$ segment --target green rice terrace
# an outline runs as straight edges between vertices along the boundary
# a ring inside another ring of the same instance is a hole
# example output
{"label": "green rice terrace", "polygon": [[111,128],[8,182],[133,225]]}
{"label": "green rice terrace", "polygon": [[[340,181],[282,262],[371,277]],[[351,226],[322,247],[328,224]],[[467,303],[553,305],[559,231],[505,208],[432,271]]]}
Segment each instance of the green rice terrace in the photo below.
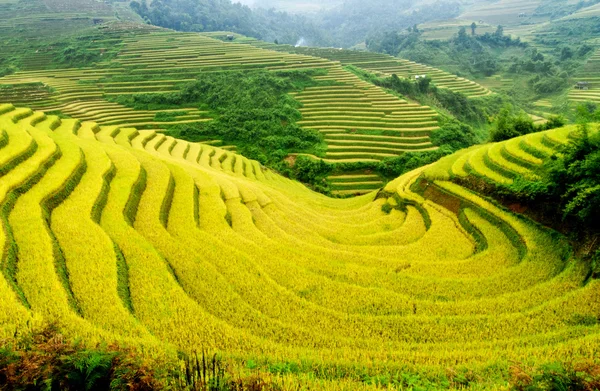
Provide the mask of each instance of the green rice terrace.
{"label": "green rice terrace", "polygon": [[410,368],[434,379],[446,376],[435,368],[480,371],[507,366],[509,362],[539,363],[598,357],[600,330],[595,319],[600,310],[600,286],[557,234],[518,216],[457,183],[469,178],[504,184],[529,173],[559,146],[578,135],[571,126],[465,150],[393,180],[381,191],[346,200],[330,199],[269,171],[256,162],[217,147],[165,137],[160,132],[67,119],[5,104],[1,106],[0,199],[2,206],[2,260],[0,334],[4,339],[19,329],[44,322],[58,321],[65,335],[93,341],[120,342],[157,355],[176,349],[189,352],[202,348],[226,352],[233,359],[264,363],[281,361],[297,363],[297,374],[317,370],[334,376],[371,376]]}
{"label": "green rice terrace", "polygon": [[[441,88],[447,88],[453,91],[460,92],[469,97],[478,97],[487,95],[491,93],[488,89],[474,82],[429,66],[378,53],[330,48],[295,47],[290,45],[279,45],[268,43],[245,37],[238,36],[236,41],[245,42],[258,47],[281,51],[315,56],[329,59],[345,65],[352,65],[369,71],[387,75],[395,74],[401,77],[412,79],[416,76],[429,76],[435,85]],[[222,38],[232,34],[216,32],[217,33],[207,33],[204,35]]]}
{"label": "green rice terrace", "polygon": [[[283,53],[242,44],[226,42],[204,36],[146,28],[136,30],[126,26],[100,33],[94,40],[95,48],[100,51],[111,45],[118,53],[108,61],[99,63],[93,68],[21,71],[0,79],[0,102],[24,105],[50,113],[59,112],[64,115],[108,125],[146,129],[163,130],[174,125],[211,121],[210,113],[191,107],[162,110],[139,110],[119,104],[115,98],[135,94],[165,94],[177,92],[199,72],[222,72],[238,70],[266,69],[272,71],[318,69],[326,70],[326,75],[314,77],[331,85],[309,87],[293,95],[301,104],[302,120],[297,123],[303,127],[317,130],[323,134],[327,149],[321,158],[331,162],[345,162],[376,161],[399,155],[407,151],[425,151],[435,149],[429,138],[430,133],[438,129],[437,112],[428,107],[401,99],[359,78],[342,67],[339,62],[312,55]],[[354,172],[341,178],[332,176],[334,192],[338,194],[360,194],[382,187],[382,178],[368,172]],[[467,81],[453,81],[450,75],[434,79],[438,85],[473,94],[489,94],[488,90]],[[424,67],[418,67],[404,73],[398,68],[387,70],[409,78],[413,72],[425,72]],[[31,63],[31,67],[36,68],[44,62],[45,53],[39,53],[40,59]]]}

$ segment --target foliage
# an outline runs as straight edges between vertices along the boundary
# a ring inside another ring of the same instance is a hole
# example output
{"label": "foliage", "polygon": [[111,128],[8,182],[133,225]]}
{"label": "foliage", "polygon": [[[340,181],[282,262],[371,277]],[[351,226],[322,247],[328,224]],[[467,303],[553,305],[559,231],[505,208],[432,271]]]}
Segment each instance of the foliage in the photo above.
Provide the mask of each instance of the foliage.
{"label": "foliage", "polygon": [[593,48],[586,44],[582,44],[573,48],[566,46],[559,46],[554,49],[553,54],[543,54],[536,48],[530,48],[518,55],[513,55],[510,59],[510,64],[507,69],[508,73],[520,75],[527,75],[529,85],[537,94],[542,95],[554,94],[562,91],[570,86],[569,77],[585,60]]}
{"label": "foliage", "polygon": [[600,109],[596,103],[590,102],[584,102],[586,103],[579,104],[576,108],[576,113],[578,120],[584,123],[595,122],[600,122]]}
{"label": "foliage", "polygon": [[[565,92],[571,85],[571,79],[579,70],[593,50],[592,46],[583,42],[597,33],[597,26],[585,19],[581,26],[565,27],[573,24],[558,23],[565,28],[552,26],[548,28],[552,33],[540,34],[540,38],[535,38],[537,46],[548,48],[542,53],[535,47],[505,34],[501,25],[494,33],[473,34],[464,27],[460,28],[455,36],[447,40],[432,40],[424,39],[421,34],[413,29],[407,31],[390,31],[368,36],[366,43],[369,50],[384,53],[437,67],[458,75],[474,79],[498,75],[512,79],[514,88],[506,92],[524,108],[540,96],[555,95]],[[555,37],[552,42],[540,42],[546,37]]]}
{"label": "foliage", "polygon": [[510,368],[511,380],[511,390],[518,391],[559,390],[592,390],[600,388],[600,368],[596,364],[587,361],[583,361],[578,363],[563,364],[558,362],[554,363],[550,363],[533,370],[525,370],[516,365]]}
{"label": "foliage", "polygon": [[366,42],[369,50],[385,53],[418,62],[445,68],[451,67],[461,70],[457,73],[475,76],[490,76],[499,70],[500,65],[492,50],[495,45],[512,46],[520,44],[503,35],[491,35],[487,34],[483,36],[468,34],[464,27],[459,30],[457,35],[446,41],[433,41],[422,39],[421,34],[413,31],[408,33],[395,31],[382,33],[368,37]]}
{"label": "foliage", "polygon": [[539,131],[557,128],[565,125],[565,120],[559,116],[553,116],[544,124],[537,126],[534,123],[532,118],[523,111],[516,111],[512,105],[507,105],[502,108],[497,117],[493,128],[490,134],[490,141],[497,142],[528,134]]}
{"label": "foliage", "polygon": [[302,182],[310,185],[315,190],[324,193],[329,193],[330,190],[326,178],[333,170],[333,165],[321,160],[317,160],[304,156],[298,156],[292,168],[292,177]]}
{"label": "foliage", "polygon": [[98,61],[102,59],[102,53],[97,50],[91,50],[87,48],[83,47],[68,46],[60,52],[58,58],[58,62],[64,65],[71,67],[80,67],[88,65]]}
{"label": "foliage", "polygon": [[440,148],[434,151],[413,152],[406,153],[396,158],[387,158],[377,165],[377,171],[387,178],[395,178],[405,173],[428,164],[430,164],[453,152],[448,148]]}
{"label": "foliage", "polygon": [[100,346],[94,349],[89,349],[77,344],[72,344],[59,334],[56,326],[48,326],[47,328],[23,336],[14,344],[3,345],[0,349],[0,383],[3,389],[20,390],[46,390],[50,389],[73,390],[155,390],[162,389],[162,383],[158,380],[161,375],[158,368],[151,368],[132,351],[122,349],[117,346]]}
{"label": "foliage", "polygon": [[556,204],[564,219],[573,219],[586,226],[598,229],[597,223],[600,216],[600,135],[597,131],[591,134],[588,125],[582,124],[579,128],[578,134],[567,144],[559,149],[559,153],[546,161],[539,172],[540,179],[535,181],[523,179],[516,182],[508,188],[522,198],[534,201],[544,201]]}
{"label": "foliage", "polygon": [[[195,104],[208,109],[213,113],[214,120],[206,123],[177,125],[171,129],[170,134],[183,139],[193,141],[220,139],[226,144],[234,144],[243,155],[273,167],[279,167],[282,160],[291,152],[313,151],[321,141],[321,137],[318,132],[300,127],[295,122],[301,118],[299,103],[289,96],[288,92],[300,90],[307,86],[318,84],[311,78],[320,71],[306,71],[272,72],[261,70],[249,72],[240,72],[206,73],[199,76],[196,81],[186,84],[180,92],[163,94],[143,94],[125,95],[115,98],[119,102],[140,109],[163,109]],[[173,114],[158,113],[156,118],[165,118]]]}
{"label": "foliage", "polygon": [[478,143],[479,141],[477,135],[471,127],[465,124],[455,120],[444,123],[438,130],[436,130],[431,135],[432,143],[443,148],[447,148],[453,152],[465,148],[467,148]]}
{"label": "foliage", "polygon": [[150,4],[145,0],[131,2],[131,8],[150,24],[182,31],[230,31],[269,41],[277,40],[282,43],[294,43],[302,37],[314,44],[327,45],[329,41],[325,33],[305,17],[269,10],[258,9],[254,10],[239,3],[233,3],[229,0],[185,0],[163,1],[154,0]]}

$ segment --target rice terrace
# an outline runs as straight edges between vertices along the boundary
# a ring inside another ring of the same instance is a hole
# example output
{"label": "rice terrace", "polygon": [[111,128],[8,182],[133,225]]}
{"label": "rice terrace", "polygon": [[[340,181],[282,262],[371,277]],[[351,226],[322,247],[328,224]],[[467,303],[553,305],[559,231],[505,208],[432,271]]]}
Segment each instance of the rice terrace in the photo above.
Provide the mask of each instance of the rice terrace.
{"label": "rice terrace", "polygon": [[0,390],[584,390],[600,390],[600,1],[526,0],[363,1],[229,0],[0,0]]}

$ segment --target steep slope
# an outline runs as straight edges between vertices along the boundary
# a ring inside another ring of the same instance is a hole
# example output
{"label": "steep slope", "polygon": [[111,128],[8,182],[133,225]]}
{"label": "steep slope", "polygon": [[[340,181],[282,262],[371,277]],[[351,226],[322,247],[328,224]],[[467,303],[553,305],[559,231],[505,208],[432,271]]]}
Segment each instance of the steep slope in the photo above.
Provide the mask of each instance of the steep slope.
{"label": "steep slope", "polygon": [[503,371],[511,360],[539,363],[598,356],[600,327],[593,321],[600,310],[599,282],[586,280],[587,268],[571,257],[568,246],[554,234],[449,181],[451,175],[484,175],[500,182],[511,179],[511,173],[526,172],[569,136],[569,128],[535,134],[503,143],[476,147],[398,178],[382,191],[347,200],[329,199],[264,169],[258,163],[215,147],[173,139],[152,131],[81,123],[3,104],[0,108],[0,182],[2,263],[0,337],[5,338],[34,318],[36,322],[57,320],[68,335],[157,348],[159,342],[184,350],[217,349],[239,358],[302,363],[299,370],[357,377],[416,366],[441,375],[449,368],[464,365],[475,371],[494,364]]}

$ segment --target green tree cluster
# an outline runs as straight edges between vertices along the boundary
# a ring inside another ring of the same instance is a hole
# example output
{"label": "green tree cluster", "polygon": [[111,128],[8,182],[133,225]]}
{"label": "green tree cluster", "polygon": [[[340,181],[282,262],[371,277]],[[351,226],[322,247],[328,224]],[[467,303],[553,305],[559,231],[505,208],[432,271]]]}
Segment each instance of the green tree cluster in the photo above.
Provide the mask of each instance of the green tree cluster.
{"label": "green tree cluster", "polygon": [[490,141],[494,142],[498,142],[539,131],[557,128],[565,125],[565,119],[559,116],[553,116],[545,123],[541,125],[535,125],[532,118],[522,110],[515,110],[511,104],[506,104],[500,111],[494,123],[494,125],[490,133]]}
{"label": "green tree cluster", "polygon": [[306,86],[316,84],[313,80],[311,71],[271,72],[262,70],[249,72],[227,72],[201,75],[196,81],[186,85],[181,93],[182,101],[177,104],[196,102],[202,107],[208,108],[213,114],[214,120],[206,123],[183,125],[174,128],[171,133],[177,137],[193,141],[219,138],[226,144],[234,144],[243,155],[275,168],[279,168],[283,160],[292,152],[312,152],[322,141],[322,137],[317,131],[303,128],[295,123],[302,118],[299,110],[300,104],[290,96],[288,92],[301,90]]}
{"label": "green tree cluster", "polygon": [[460,68],[460,73],[472,76],[490,76],[499,70],[500,65],[492,50],[492,45],[501,42],[505,45],[517,45],[516,41],[506,36],[491,35],[487,33],[483,35],[474,35],[467,33],[467,29],[464,25],[459,30],[457,35],[447,41],[422,39],[422,33],[411,31],[412,32],[391,31],[375,34],[368,37],[366,43],[369,50],[401,57],[414,61],[437,66]]}
{"label": "green tree cluster", "polygon": [[149,4],[148,0],[135,0],[130,3],[132,9],[148,23],[181,31],[194,31],[198,32],[211,31],[230,31],[272,42],[276,39],[282,43],[294,43],[301,37],[312,43],[326,46],[331,43],[324,31],[313,22],[305,17],[272,10],[252,9],[237,2],[233,3],[229,0],[152,0]]}

